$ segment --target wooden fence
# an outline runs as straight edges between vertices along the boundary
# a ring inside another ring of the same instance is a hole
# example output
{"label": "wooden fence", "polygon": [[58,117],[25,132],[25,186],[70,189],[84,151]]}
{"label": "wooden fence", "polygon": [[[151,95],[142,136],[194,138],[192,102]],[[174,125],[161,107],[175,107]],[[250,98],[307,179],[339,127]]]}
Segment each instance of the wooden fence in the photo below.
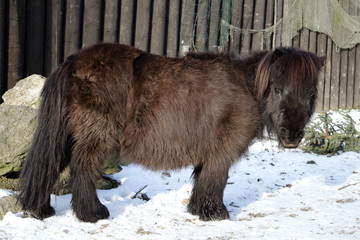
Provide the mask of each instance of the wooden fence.
{"label": "wooden fence", "polygon": [[[199,46],[199,50],[219,51],[218,43],[222,41],[219,26],[219,22],[226,11],[229,22],[242,28],[253,29],[262,29],[272,25],[275,17],[279,19],[283,16],[286,0],[271,0],[260,1],[250,0],[128,0],[58,0],[54,1],[40,0],[0,0],[0,93],[3,94],[8,89],[14,86],[17,81],[31,74],[36,73],[46,76],[68,56],[79,49],[102,41],[107,42],[118,42],[134,46],[146,51],[172,57],[177,56],[192,42]],[[293,46],[312,51],[318,54],[327,56],[327,62],[319,82],[319,98],[317,111],[326,111],[330,109],[349,108],[360,108],[360,46],[347,50],[338,50],[330,38],[322,34],[303,29],[292,41]],[[228,50],[239,53],[245,53],[252,50],[265,49],[271,49],[279,36],[269,36],[265,42],[259,33],[237,34],[228,38],[222,50]],[[207,19],[208,25],[205,29],[195,24],[203,9],[198,7],[202,2],[209,2],[211,7],[208,11]],[[274,1],[278,7],[274,14]],[[218,9],[215,13],[210,9]]]}

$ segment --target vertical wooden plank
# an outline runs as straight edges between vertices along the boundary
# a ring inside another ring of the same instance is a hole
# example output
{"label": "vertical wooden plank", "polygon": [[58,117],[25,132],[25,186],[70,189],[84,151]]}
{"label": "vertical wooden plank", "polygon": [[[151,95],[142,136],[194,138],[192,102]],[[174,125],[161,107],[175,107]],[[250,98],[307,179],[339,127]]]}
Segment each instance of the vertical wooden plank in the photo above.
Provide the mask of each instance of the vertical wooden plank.
{"label": "vertical wooden plank", "polygon": [[305,28],[303,28],[301,32],[299,46],[302,49],[308,51],[309,49],[309,38],[310,34],[309,29]]}
{"label": "vertical wooden plank", "polygon": [[82,6],[83,8],[82,0],[67,0],[66,13],[65,37],[64,54],[65,58],[70,55],[77,51],[81,46],[82,32],[82,20],[83,22],[82,13]]}
{"label": "vertical wooden plank", "polygon": [[314,52],[312,53],[316,53],[317,51],[317,32],[311,31],[309,31],[309,51]]}
{"label": "vertical wooden plank", "polygon": [[195,43],[194,34],[193,34],[195,29],[194,26],[195,13],[196,5],[194,0],[183,0],[182,3],[181,25],[181,29],[180,42],[181,46],[180,47],[180,55],[184,55],[184,53],[194,48]]}
{"label": "vertical wooden plank", "polygon": [[[230,32],[228,27],[223,27],[221,24],[220,33],[219,46],[218,50],[221,51],[227,51],[229,47],[230,37]],[[232,13],[231,11],[232,1],[228,0],[224,0],[223,2],[222,0],[221,13],[221,20],[223,20],[227,23],[231,23],[231,17]]]}
{"label": "vertical wooden plank", "polygon": [[[356,57],[356,47],[353,48],[348,50],[348,55],[347,76],[346,97],[346,108],[349,109],[354,108],[355,105],[354,101],[355,89],[355,85],[356,77],[355,79]],[[357,10],[356,6],[350,1],[348,1],[348,13],[351,15],[355,15],[357,14],[356,10]],[[360,78],[357,80],[360,81]]]}
{"label": "vertical wooden plank", "polygon": [[84,47],[92,45],[98,43],[102,38],[102,27],[103,29],[102,22],[103,24],[102,17],[102,0],[93,0],[89,1],[84,1],[84,13],[83,32],[83,36],[82,47]]}
{"label": "vertical wooden plank", "polygon": [[331,81],[331,87],[330,94],[331,92],[330,104],[330,108],[331,110],[335,110],[339,109],[339,96],[340,90],[339,92],[340,82],[340,67],[341,55],[337,50],[336,46],[333,42],[332,53],[332,62]]}
{"label": "vertical wooden plank", "polygon": [[360,109],[360,66],[360,46],[358,43],[355,49],[355,67],[356,65],[354,76],[355,81],[354,84],[354,108],[359,109]]}
{"label": "vertical wooden plank", "polygon": [[[276,11],[276,18],[278,22],[283,16],[283,12],[284,4],[286,5],[287,3],[287,1],[285,0],[285,3],[284,2],[284,0],[275,0],[273,1],[277,1],[276,4],[277,5],[276,9],[273,10]],[[275,47],[278,47],[283,45],[282,40],[282,35],[281,37],[282,30],[282,26],[280,25],[276,27],[275,38],[274,37],[275,43]]]}
{"label": "vertical wooden plank", "polygon": [[171,0],[171,4],[170,5],[170,0],[168,0],[168,7],[169,9],[167,18],[168,22],[167,33],[166,55],[170,57],[174,57],[178,55],[178,50],[179,42],[178,42],[180,31],[180,17],[181,1],[179,0]]}
{"label": "vertical wooden plank", "polygon": [[333,43],[330,37],[327,37],[327,41],[326,54],[327,58],[326,59],[325,80],[324,93],[324,102],[323,109],[325,112],[331,109],[331,101],[330,99],[332,98],[331,86],[332,78],[332,67],[333,55],[332,57],[333,49]]}
{"label": "vertical wooden plank", "polygon": [[[210,17],[209,30],[209,41],[208,46],[210,51],[216,51],[218,50],[219,42],[219,28],[221,23],[220,22],[220,16],[221,2],[219,1],[211,1]],[[233,5],[233,9],[236,8],[237,5]],[[234,0],[235,3],[239,0]]]}
{"label": "vertical wooden plank", "polygon": [[137,5],[136,19],[135,34],[135,47],[145,51],[149,51],[150,33],[151,29],[150,25],[151,21],[151,1],[149,0],[138,0]]}
{"label": "vertical wooden plank", "polygon": [[10,0],[9,3],[9,29],[8,64],[8,69],[7,74],[8,78],[7,87],[9,89],[15,86],[16,82],[24,77],[24,72],[25,36],[25,32],[26,0]]}
{"label": "vertical wooden plank", "polygon": [[[268,28],[274,25],[274,0],[270,0],[266,1],[266,13],[265,24],[265,28]],[[272,37],[274,33],[270,34],[271,33],[267,33],[265,40],[265,49],[271,49],[272,45]]]}
{"label": "vertical wooden plank", "polygon": [[[343,109],[346,108],[346,104],[347,98],[346,93],[347,95],[347,85],[348,75],[347,77],[348,69],[348,55],[349,51],[346,49],[344,49],[340,51],[340,69],[339,88],[339,108]],[[345,1],[343,0],[339,2],[341,4],[343,9],[347,12],[349,12],[349,1]]]}
{"label": "vertical wooden plank", "polygon": [[[256,30],[264,29],[265,25],[266,1],[256,1],[254,19],[253,28]],[[265,46],[264,36],[262,32],[257,32],[259,33],[254,33],[252,39],[251,50],[262,50],[266,47]]]}
{"label": "vertical wooden plank", "polygon": [[119,17],[119,12],[120,4],[119,0],[107,0],[103,3],[105,3],[104,16],[104,26],[103,41],[106,42],[118,42],[119,21],[120,15]]}
{"label": "vertical wooden plank", "polygon": [[319,76],[317,90],[318,88],[318,95],[316,107],[315,112],[320,112],[324,111],[324,98],[325,92],[324,94],[325,86],[325,78],[326,76],[325,71],[328,65],[327,65],[331,58],[331,56],[326,56],[327,52],[327,36],[324,34],[321,34],[317,35],[317,48],[316,54],[319,56],[325,56],[327,57],[325,65],[321,70]]}
{"label": "vertical wooden plank", "polygon": [[5,59],[7,58],[6,50],[7,46],[7,37],[8,35],[6,30],[6,26],[8,22],[7,9],[8,9],[7,2],[8,1],[0,1],[0,19],[2,19],[0,22],[0,104],[3,101],[1,97],[5,92],[7,87],[6,81],[7,79],[6,73],[6,69],[5,67],[6,63]]}
{"label": "vertical wooden plank", "polygon": [[150,52],[156,54],[160,55],[164,55],[165,53],[165,34],[166,12],[166,2],[162,0],[154,0],[153,5],[153,9],[152,26],[150,43]]}
{"label": "vertical wooden plank", "polygon": [[196,27],[196,33],[195,42],[196,50],[199,51],[205,51],[207,47],[206,45],[208,37],[207,31],[208,27],[208,23],[207,18],[209,3],[210,0],[199,0],[197,8],[197,13],[195,21]]}
{"label": "vertical wooden plank", "polygon": [[136,4],[136,0],[122,0],[121,3],[120,25],[119,38],[119,42],[123,44],[130,45],[134,45],[134,30],[136,14],[135,11]]}
{"label": "vertical wooden plank", "polygon": [[45,0],[27,0],[26,19],[26,29],[25,52],[25,75],[27,76],[35,73],[43,75],[44,53],[44,45],[45,13]]}
{"label": "vertical wooden plank", "polygon": [[[297,32],[299,33],[290,41],[293,43],[290,43],[290,46],[298,48],[300,48],[300,42],[301,32]],[[289,44],[288,43],[284,43],[283,41],[282,45],[285,46],[289,46]]]}
{"label": "vertical wooden plank", "polygon": [[354,108],[354,97],[355,87],[354,89],[355,81],[355,66],[356,48],[351,48],[353,49],[348,50],[348,56],[347,73],[346,100],[345,108],[349,109]]}
{"label": "vertical wooden plank", "polygon": [[[244,0],[244,6],[243,17],[242,28],[245,29],[252,29],[253,27],[253,17],[254,5],[254,1],[252,0]],[[252,35],[250,34],[243,34],[242,40],[242,44],[240,52],[243,53],[248,53],[251,49],[251,43]]]}
{"label": "vertical wooden plank", "polygon": [[45,45],[44,66],[44,76],[48,76],[62,61],[63,57],[63,42],[65,22],[65,0],[61,0],[57,1],[48,1],[46,7]]}

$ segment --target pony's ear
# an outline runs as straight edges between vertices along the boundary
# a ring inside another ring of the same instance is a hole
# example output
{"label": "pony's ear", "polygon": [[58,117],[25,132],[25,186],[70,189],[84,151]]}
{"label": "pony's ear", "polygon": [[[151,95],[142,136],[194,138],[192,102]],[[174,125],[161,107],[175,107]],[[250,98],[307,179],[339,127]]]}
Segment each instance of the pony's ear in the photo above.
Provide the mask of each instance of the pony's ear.
{"label": "pony's ear", "polygon": [[274,62],[278,59],[284,55],[284,48],[276,48],[272,54],[272,62]]}
{"label": "pony's ear", "polygon": [[322,57],[318,57],[318,59],[321,65],[321,67],[325,66],[326,62],[326,56],[320,56]]}

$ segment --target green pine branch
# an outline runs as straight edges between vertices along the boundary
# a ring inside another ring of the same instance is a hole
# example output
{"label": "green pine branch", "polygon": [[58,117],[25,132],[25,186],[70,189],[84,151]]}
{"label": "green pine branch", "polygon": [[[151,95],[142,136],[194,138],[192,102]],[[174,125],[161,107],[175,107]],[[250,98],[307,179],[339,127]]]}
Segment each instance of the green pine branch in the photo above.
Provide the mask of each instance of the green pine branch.
{"label": "green pine branch", "polygon": [[344,120],[339,122],[335,122],[331,116],[333,114],[330,112],[318,115],[319,121],[314,122],[305,129],[305,133],[304,140],[301,147],[304,151],[313,153],[326,155],[327,154],[332,155],[337,153],[340,151],[351,151],[360,152],[360,134],[357,130],[355,126],[355,122],[350,115],[343,112],[340,112]]}

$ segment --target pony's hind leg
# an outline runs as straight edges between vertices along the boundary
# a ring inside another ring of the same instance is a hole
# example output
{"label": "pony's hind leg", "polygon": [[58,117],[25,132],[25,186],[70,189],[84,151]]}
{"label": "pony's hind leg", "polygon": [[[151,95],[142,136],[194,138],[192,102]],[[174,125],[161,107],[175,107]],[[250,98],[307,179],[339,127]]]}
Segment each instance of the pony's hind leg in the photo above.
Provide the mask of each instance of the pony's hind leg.
{"label": "pony's hind leg", "polygon": [[109,212],[105,206],[100,201],[97,196],[96,189],[97,180],[101,177],[104,162],[114,147],[115,140],[114,136],[115,130],[111,121],[101,114],[94,111],[91,111],[79,114],[77,115],[87,119],[80,119],[81,117],[72,119],[74,128],[73,131],[74,140],[73,145],[72,157],[70,165],[72,182],[72,207],[78,219],[88,222],[95,222],[109,217]]}
{"label": "pony's hind leg", "polygon": [[230,218],[227,210],[223,203],[223,193],[227,182],[228,174],[229,167],[225,166],[218,166],[218,164],[205,163],[204,165],[198,166],[194,169],[193,175],[194,179],[194,185],[190,199],[188,207],[188,211],[193,214],[199,216],[201,220],[207,221],[212,220],[220,220]]}

